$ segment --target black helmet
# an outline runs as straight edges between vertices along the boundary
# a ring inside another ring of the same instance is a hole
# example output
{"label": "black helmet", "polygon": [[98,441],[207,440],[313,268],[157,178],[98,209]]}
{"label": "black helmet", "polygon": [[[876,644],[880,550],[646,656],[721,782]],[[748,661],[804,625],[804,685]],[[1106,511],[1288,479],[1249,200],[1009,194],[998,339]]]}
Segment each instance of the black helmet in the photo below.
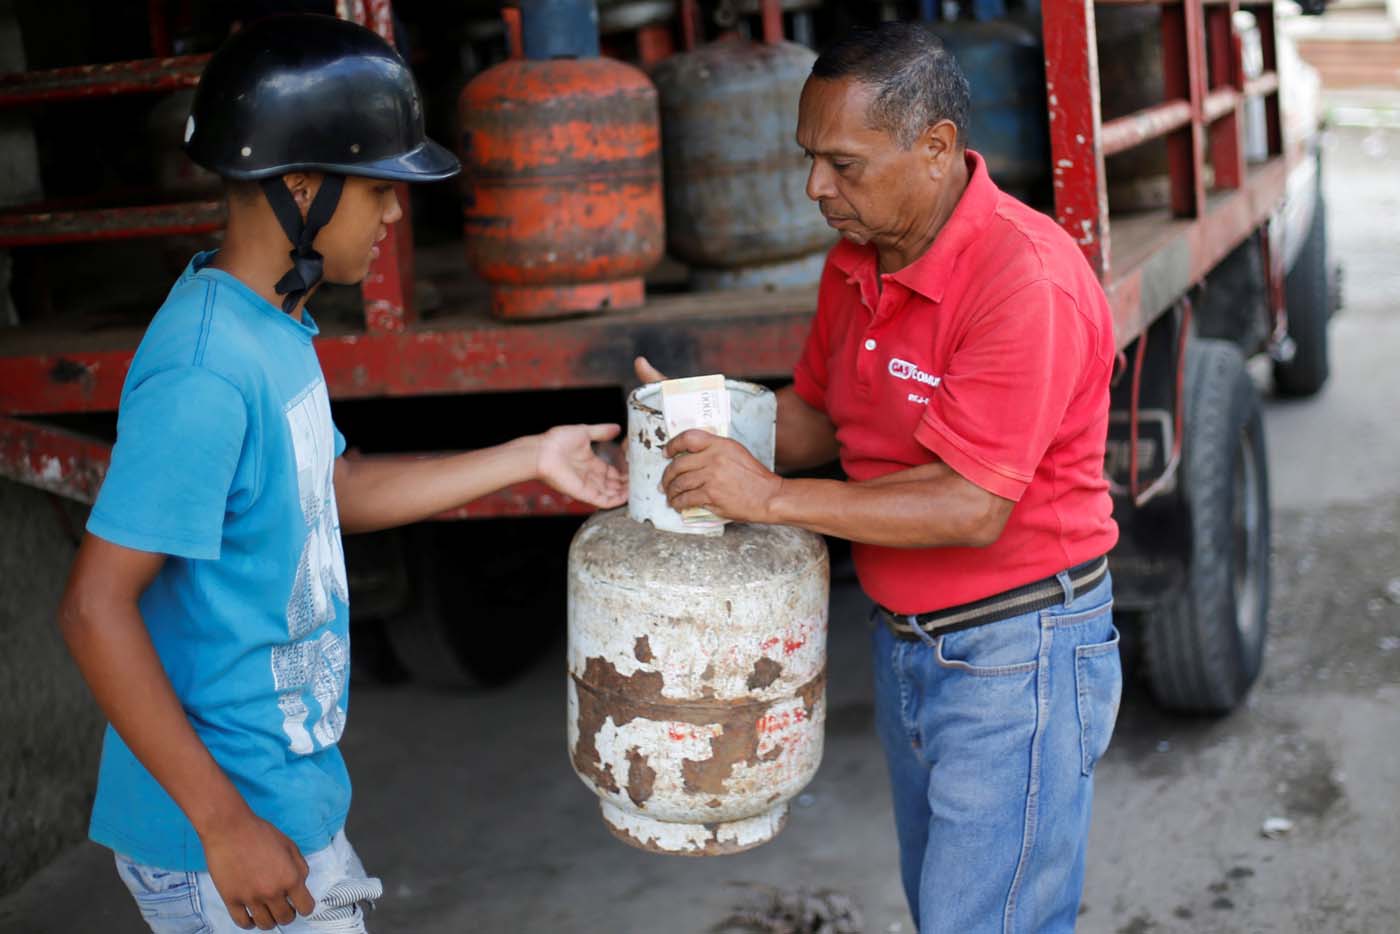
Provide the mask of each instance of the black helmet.
{"label": "black helmet", "polygon": [[329,16],[303,14],[268,17],[235,34],[214,54],[200,78],[186,130],[186,151],[196,163],[222,176],[239,180],[254,180],[307,170],[413,182],[442,180],[459,172],[459,161],[449,150],[426,138],[420,93],[406,64],[385,41],[369,29]]}
{"label": "black helmet", "polygon": [[[322,279],[322,256],[312,248],[317,234],[335,213],[346,175],[410,182],[441,180],[456,174],[461,167],[454,154],[426,137],[420,95],[407,65],[381,37],[360,26],[328,16],[304,14],[269,17],[230,38],[213,56],[201,76],[186,129],[186,151],[195,162],[229,179],[258,181],[291,245],[292,269],[275,285],[287,313]],[[280,177],[294,171],[318,171],[326,174],[305,218]]]}

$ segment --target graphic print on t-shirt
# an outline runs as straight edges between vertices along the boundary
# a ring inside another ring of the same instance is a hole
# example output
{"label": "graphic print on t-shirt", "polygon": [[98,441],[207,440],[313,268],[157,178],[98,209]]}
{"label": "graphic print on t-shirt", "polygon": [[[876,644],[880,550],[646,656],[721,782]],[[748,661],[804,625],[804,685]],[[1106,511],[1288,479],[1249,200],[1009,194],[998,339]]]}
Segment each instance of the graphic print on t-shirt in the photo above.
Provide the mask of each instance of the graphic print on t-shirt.
{"label": "graphic print on t-shirt", "polygon": [[291,751],[304,755],[337,742],[344,728],[345,712],[340,703],[348,661],[348,642],[330,629],[317,636],[310,635],[335,618],[335,601],[348,602],[348,590],[333,483],[335,448],[326,384],[320,380],[293,400],[286,413],[296,460],[299,497],[308,530],[286,612],[289,642],[272,649],[272,671]]}

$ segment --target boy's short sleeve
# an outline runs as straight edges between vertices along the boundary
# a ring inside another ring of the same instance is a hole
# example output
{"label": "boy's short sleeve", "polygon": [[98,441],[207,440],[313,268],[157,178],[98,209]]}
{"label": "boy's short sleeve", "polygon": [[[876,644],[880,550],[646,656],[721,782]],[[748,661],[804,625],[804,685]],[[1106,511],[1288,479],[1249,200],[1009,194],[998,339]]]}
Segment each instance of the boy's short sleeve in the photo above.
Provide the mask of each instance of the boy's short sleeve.
{"label": "boy's short sleeve", "polygon": [[122,400],[118,416],[118,435],[110,466],[86,527],[90,533],[111,542],[132,549],[193,559],[212,560],[219,558],[227,502],[242,452],[247,424],[247,407],[240,390],[223,378],[201,367],[183,367],[157,372],[135,385]]}

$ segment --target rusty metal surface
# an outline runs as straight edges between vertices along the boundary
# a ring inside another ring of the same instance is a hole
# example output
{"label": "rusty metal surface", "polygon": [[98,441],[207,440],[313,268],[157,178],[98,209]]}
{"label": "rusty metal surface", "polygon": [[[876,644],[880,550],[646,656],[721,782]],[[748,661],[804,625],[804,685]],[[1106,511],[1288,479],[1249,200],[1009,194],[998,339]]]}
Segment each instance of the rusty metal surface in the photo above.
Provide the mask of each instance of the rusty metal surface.
{"label": "rusty metal surface", "polygon": [[652,24],[641,27],[636,33],[637,60],[645,68],[649,68],[675,54],[675,44],[670,24],[666,24]]}
{"label": "rusty metal surface", "polygon": [[[788,801],[810,780],[820,761],[824,720],[826,607],[829,576],[825,545],[819,537],[797,529],[733,524],[701,537],[666,531],[668,507],[651,493],[665,429],[652,405],[658,386],[635,391],[629,400],[628,459],[636,489],[627,509],[594,516],[577,534],[569,552],[569,747],[575,772],[599,797],[604,822],[617,838],[649,851],[697,856],[742,852],[773,838],[785,824]],[[731,382],[731,432],[763,462],[771,463],[775,415],[771,391]]]}
{"label": "rusty metal surface", "polygon": [[[837,238],[805,193],[808,165],[792,138],[801,90],[816,54],[793,43],[761,44],[734,35],[664,61],[653,72],[661,104],[668,248],[672,254],[690,265],[716,269],[736,269],[800,258],[827,250]],[[807,281],[814,284],[821,273],[817,270]]]}
{"label": "rusty metal surface", "polygon": [[468,193],[464,208],[467,262],[494,287],[493,311],[500,317],[561,315],[641,304],[635,288],[614,296],[579,287],[639,278],[660,260],[665,244],[656,92],[642,71],[605,58],[551,61],[512,60],[498,64],[474,78],[463,91],[460,104],[462,161]]}
{"label": "rusty metal surface", "polygon": [[[535,323],[505,324],[478,315],[434,322],[434,331],[418,326],[401,333],[325,332],[315,342],[332,398],[349,399],[508,390],[614,386],[630,382],[633,356],[642,353],[669,372],[725,372],[752,378],[789,377],[804,344],[815,302],[815,289],[774,292],[715,293],[656,298],[641,310],[617,315]],[[89,335],[61,332],[27,335],[23,329],[0,330],[0,414],[36,414],[116,410],[123,381],[142,332]]]}
{"label": "rusty metal surface", "polygon": [[1205,192],[1203,164],[1203,107],[1205,92],[1204,12],[1200,0],[1182,0],[1181,4],[1162,8],[1161,24],[1164,92],[1169,100],[1186,99],[1190,105],[1191,119],[1186,125],[1167,136],[1167,142],[1172,212],[1179,217],[1200,217],[1204,210]]}
{"label": "rusty metal surface", "polygon": [[498,284],[492,290],[492,310],[499,318],[515,320],[555,318],[584,311],[603,311],[640,307],[645,301],[645,285],[642,277],[636,276],[602,282],[562,285],[521,286]]}
{"label": "rusty metal surface", "polygon": [[0,214],[0,247],[5,247],[206,233],[220,228],[226,216],[223,201],[201,201],[177,204],[114,209]]}
{"label": "rusty metal surface", "polygon": [[1276,40],[1277,21],[1272,3],[1264,4],[1248,3],[1240,6],[1255,13],[1259,34],[1262,57],[1262,71],[1260,77],[1245,86],[1248,94],[1256,84],[1264,96],[1267,131],[1268,154],[1273,155],[1285,154],[1285,148],[1279,82],[1278,44]]}
{"label": "rusty metal surface", "polygon": [[1099,74],[1092,5],[1086,0],[1045,0],[1042,10],[1056,220],[1080,247],[1091,267],[1103,279],[1111,273],[1107,194],[1099,110]]}
{"label": "rusty metal surface", "polygon": [[195,86],[209,58],[208,54],[149,59],[5,74],[0,76],[0,109],[97,97],[166,91]]}
{"label": "rusty metal surface", "polygon": [[659,531],[616,510],[592,517],[577,534],[570,552],[569,607],[569,740],[571,761],[580,777],[601,799],[605,821],[618,838],[651,851],[703,855],[742,851],[767,841],[782,827],[787,801],[809,782],[820,761],[825,713],[825,653],[828,571],[825,546],[820,537],[792,528],[731,524],[721,536],[688,536]]}
{"label": "rusty metal surface", "polygon": [[63,430],[36,423],[0,416],[0,477],[86,503],[93,502],[104,478],[110,458],[110,446]]}
{"label": "rusty metal surface", "polygon": [[[112,445],[39,423],[0,415],[0,477],[89,504],[94,501],[110,463]],[[437,520],[452,520],[540,515],[586,515],[595,511],[593,507],[558,493],[538,481],[515,485],[480,498],[465,506],[436,516]]]}
{"label": "rusty metal surface", "polygon": [[[1114,315],[1116,343],[1120,349],[1130,343],[1192,286],[1197,283],[1233,249],[1279,210],[1286,187],[1288,164],[1278,157],[1250,169],[1243,187],[1234,191],[1217,193],[1209,199],[1205,217],[1197,220],[1171,219],[1165,210],[1114,224],[1123,253],[1136,256],[1132,264],[1123,266],[1105,286]],[[1149,248],[1139,248],[1132,240],[1150,240]]]}
{"label": "rusty metal surface", "polygon": [[1235,189],[1242,185],[1245,168],[1244,124],[1242,92],[1245,78],[1241,37],[1236,33],[1233,21],[1237,8],[1235,3],[1222,6],[1208,7],[1205,12],[1208,35],[1208,85],[1210,90],[1203,103],[1204,118],[1208,125],[1207,136],[1210,149],[1210,161],[1216,188]]}
{"label": "rusty metal surface", "polygon": [[1101,129],[1102,148],[1105,156],[1119,153],[1153,139],[1159,138],[1190,123],[1191,119],[1191,109],[1189,103],[1183,100],[1171,100],[1132,114],[1105,122]]}
{"label": "rusty metal surface", "polygon": [[[1115,239],[1121,231],[1124,261],[1120,268],[1108,251],[1109,223],[1103,174],[1103,152],[1128,128],[1116,123],[1104,144],[1096,145],[1101,129],[1097,104],[1099,89],[1092,6],[1082,0],[1048,0],[1043,9],[1053,156],[1055,160],[1056,219],[1075,238],[1103,281],[1113,309],[1117,344],[1124,348],[1193,285],[1197,283],[1233,248],[1278,211],[1284,195],[1288,166],[1302,156],[1299,152],[1282,153],[1277,131],[1277,93],[1269,94],[1271,159],[1251,169],[1236,181],[1227,170],[1221,178],[1223,191],[1205,198],[1200,143],[1206,116],[1205,8],[1199,0],[1160,6],[1164,92],[1170,102],[1187,102],[1191,119],[1171,132],[1172,209],[1178,220],[1153,212],[1115,222]],[[1213,75],[1218,85],[1227,71],[1238,82],[1239,43],[1230,42],[1230,62],[1216,58]],[[1271,5],[1265,3],[1265,61],[1265,68],[1274,68]],[[1114,10],[1115,22],[1127,30],[1142,29],[1128,10]],[[1225,140],[1216,149],[1222,163],[1234,159]],[[1209,103],[1212,113],[1221,109],[1227,100],[1223,94]],[[1268,85],[1243,84],[1244,93],[1270,90]]]}
{"label": "rusty metal surface", "polygon": [[[1161,8],[1156,6],[1095,8],[1096,42],[1100,64],[1101,120],[1105,123],[1164,102],[1161,28]],[[1114,211],[1150,210],[1166,206],[1170,198],[1166,142],[1158,139],[1106,159],[1109,204]]]}

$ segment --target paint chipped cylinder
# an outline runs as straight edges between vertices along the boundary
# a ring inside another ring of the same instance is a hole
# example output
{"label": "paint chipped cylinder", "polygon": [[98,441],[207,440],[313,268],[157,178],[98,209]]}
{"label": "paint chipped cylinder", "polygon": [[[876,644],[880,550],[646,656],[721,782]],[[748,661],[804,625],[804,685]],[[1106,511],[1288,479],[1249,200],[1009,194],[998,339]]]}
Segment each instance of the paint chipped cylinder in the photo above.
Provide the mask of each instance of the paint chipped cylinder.
{"label": "paint chipped cylinder", "polygon": [[[568,740],[573,768],[599,799],[605,826],[623,841],[648,851],[697,856],[737,853],[771,840],[785,824],[789,802],[811,780],[821,760],[824,727],[829,566],[824,540],[808,531],[784,527],[731,522],[719,535],[680,535],[639,519],[630,507],[597,514],[582,526],[570,549],[568,592]],[[654,433],[649,448],[635,421],[629,428],[629,464],[661,457]],[[767,443],[771,463],[773,408],[763,417],[746,416],[744,433]],[[761,413],[767,390],[737,395],[731,382],[731,398],[751,413]],[[633,393],[645,405],[655,385]]]}
{"label": "paint chipped cylinder", "polygon": [[[493,314],[503,318],[541,318],[638,306],[644,302],[644,275],[661,259],[665,244],[659,116],[656,91],[644,72],[618,61],[597,57],[595,34],[590,48],[577,56],[503,61],[475,77],[462,92],[459,104],[464,195],[464,227],[467,264],[491,286]],[[527,39],[538,36],[544,56],[553,41],[564,41],[550,22],[536,23],[526,14],[547,14],[550,4],[538,3],[523,12]]]}

